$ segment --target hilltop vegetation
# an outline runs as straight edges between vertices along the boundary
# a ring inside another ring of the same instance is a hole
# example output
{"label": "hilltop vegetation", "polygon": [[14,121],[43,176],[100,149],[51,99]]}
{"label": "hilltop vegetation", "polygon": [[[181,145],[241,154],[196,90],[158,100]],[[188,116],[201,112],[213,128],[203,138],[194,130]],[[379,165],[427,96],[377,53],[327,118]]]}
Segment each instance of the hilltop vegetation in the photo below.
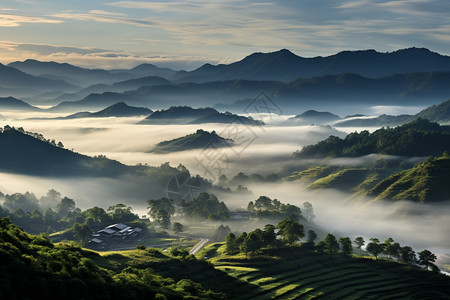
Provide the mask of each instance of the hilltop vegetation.
{"label": "hilltop vegetation", "polygon": [[158,143],[150,152],[159,153],[168,153],[178,151],[182,151],[195,149],[210,148],[216,148],[229,147],[234,145],[234,143],[231,139],[227,139],[219,136],[215,131],[210,132],[199,129],[195,133],[187,135],[186,136]]}
{"label": "hilltop vegetation", "polygon": [[394,128],[382,128],[372,133],[365,131],[350,133],[343,139],[332,136],[314,145],[305,146],[303,149],[294,153],[294,156],[299,158],[310,157],[324,157],[361,156],[374,153],[391,155],[412,156],[435,156],[440,155],[445,151],[450,150],[450,126],[442,126],[436,123],[432,123],[423,119],[418,119],[410,123]]}
{"label": "hilltop vegetation", "polygon": [[447,153],[442,157],[433,159],[433,158],[428,159],[424,162],[413,168],[396,173],[380,182],[366,193],[367,196],[374,196],[378,199],[405,200],[406,199],[421,202],[436,202],[449,200],[450,174],[450,158]]}
{"label": "hilltop vegetation", "polygon": [[[188,279],[187,270],[194,272],[211,273],[210,268],[207,264],[196,261],[194,257],[189,257],[185,262],[180,258],[169,257],[155,249],[143,250],[136,250],[136,254],[129,257],[119,254],[104,256],[66,244],[54,245],[43,235],[39,236],[30,235],[14,225],[8,219],[2,218],[0,222],[0,260],[1,264],[0,299],[17,299],[34,298],[38,295],[43,298],[62,299],[141,299],[145,298],[174,299],[223,299],[224,295],[204,288],[201,284]],[[161,270],[163,264],[167,268],[163,276],[158,270],[158,266]]]}

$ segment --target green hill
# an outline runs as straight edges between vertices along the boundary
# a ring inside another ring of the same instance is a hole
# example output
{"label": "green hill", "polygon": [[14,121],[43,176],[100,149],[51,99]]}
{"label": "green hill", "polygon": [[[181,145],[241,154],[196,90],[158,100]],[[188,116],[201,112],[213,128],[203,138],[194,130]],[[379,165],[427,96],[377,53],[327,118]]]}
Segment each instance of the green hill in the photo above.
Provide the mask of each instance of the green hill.
{"label": "green hill", "polygon": [[294,156],[299,158],[312,157],[349,157],[362,156],[374,153],[391,155],[412,156],[435,156],[440,155],[445,151],[450,150],[450,126],[443,126],[420,118],[412,122],[395,128],[382,128],[372,133],[365,131],[350,133],[344,139],[334,136],[332,136],[314,145],[305,146],[303,149],[294,153]]}
{"label": "green hill", "polygon": [[[0,221],[0,299],[224,299],[225,295],[210,290],[199,283],[201,278],[214,278],[230,285],[240,285],[234,279],[219,271],[214,270],[207,264],[192,257],[184,258],[166,255],[155,249],[127,251],[101,256],[95,252],[85,250],[69,245],[54,245],[44,236],[35,236],[27,234],[21,229],[10,223],[9,219],[3,217]],[[197,277],[197,282],[192,281],[189,277]]]}
{"label": "green hill", "polygon": [[413,168],[399,172],[383,180],[367,192],[366,196],[374,196],[378,199],[407,200],[412,200],[422,202],[434,202],[450,200],[450,159],[448,156],[435,159],[430,159]]}
{"label": "green hill", "polygon": [[250,285],[251,289],[232,291],[232,299],[393,299],[450,299],[450,278],[441,274],[437,274],[400,263],[362,258],[331,257],[327,254],[319,253],[297,247],[277,250],[268,250],[262,255],[251,257],[240,255],[233,256],[219,255],[215,256],[213,249],[208,252],[214,258],[210,260],[216,268]]}
{"label": "green hill", "polygon": [[223,138],[217,135],[215,131],[210,132],[199,129],[195,133],[187,135],[186,136],[158,143],[150,152],[159,153],[168,153],[177,151],[181,151],[211,147],[217,148],[224,147],[228,147],[234,145],[232,140]]}

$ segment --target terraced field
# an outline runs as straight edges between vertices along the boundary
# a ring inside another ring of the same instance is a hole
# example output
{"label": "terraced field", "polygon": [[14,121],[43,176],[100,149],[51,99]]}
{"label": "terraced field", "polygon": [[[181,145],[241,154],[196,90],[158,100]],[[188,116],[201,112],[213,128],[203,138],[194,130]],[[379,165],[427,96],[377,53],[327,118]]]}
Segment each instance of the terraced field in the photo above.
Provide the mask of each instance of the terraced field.
{"label": "terraced field", "polygon": [[396,263],[383,261],[374,261],[370,259],[352,258],[339,258],[331,259],[326,255],[314,253],[309,253],[293,250],[276,257],[265,256],[252,258],[219,256],[212,260],[216,268],[248,284],[239,289],[230,292],[229,296],[233,299],[450,299],[450,279],[442,275],[420,270]]}

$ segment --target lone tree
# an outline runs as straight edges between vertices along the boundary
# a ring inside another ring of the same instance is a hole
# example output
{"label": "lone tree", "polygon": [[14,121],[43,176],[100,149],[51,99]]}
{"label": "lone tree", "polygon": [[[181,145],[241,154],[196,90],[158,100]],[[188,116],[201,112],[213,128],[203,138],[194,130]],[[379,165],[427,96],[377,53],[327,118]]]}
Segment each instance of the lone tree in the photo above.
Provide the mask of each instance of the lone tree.
{"label": "lone tree", "polygon": [[183,232],[183,226],[182,224],[178,222],[174,222],[172,226],[172,230],[177,234],[181,232]]}
{"label": "lone tree", "polygon": [[383,244],[380,244],[380,243],[379,239],[375,238],[371,238],[370,240],[371,242],[367,245],[366,250],[374,256],[377,261],[378,254],[383,252]]}
{"label": "lone tree", "polygon": [[170,216],[174,214],[175,208],[171,199],[165,198],[161,198],[159,199],[152,199],[147,201],[149,210],[148,214],[153,220],[158,222],[163,228],[167,228],[170,223]]}
{"label": "lone tree", "polygon": [[345,256],[350,256],[352,253],[353,252],[351,239],[348,237],[340,237],[339,240],[339,242],[341,245],[342,254]]}
{"label": "lone tree", "polygon": [[437,259],[436,255],[429,251],[429,250],[426,249],[418,253],[419,257],[419,263],[420,265],[424,265],[427,270],[430,268],[435,271],[437,267],[432,263]]}
{"label": "lone tree", "polygon": [[295,221],[288,218],[282,221],[277,224],[277,228],[279,229],[279,233],[282,237],[284,242],[291,245],[298,241],[300,239],[304,237],[304,229],[303,225]]}
{"label": "lone tree", "polygon": [[327,235],[323,241],[321,243],[325,252],[326,252],[331,256],[333,256],[338,251],[339,247],[339,245],[337,241],[335,236],[331,234],[327,234]]}
{"label": "lone tree", "polygon": [[255,253],[260,250],[263,244],[263,240],[262,242],[260,235],[257,232],[253,231],[248,234],[244,240],[242,244],[242,248],[245,254],[249,253],[251,254]]}
{"label": "lone tree", "polygon": [[312,221],[315,217],[313,207],[311,203],[309,202],[304,202],[303,205],[303,213],[305,217],[308,221]]}

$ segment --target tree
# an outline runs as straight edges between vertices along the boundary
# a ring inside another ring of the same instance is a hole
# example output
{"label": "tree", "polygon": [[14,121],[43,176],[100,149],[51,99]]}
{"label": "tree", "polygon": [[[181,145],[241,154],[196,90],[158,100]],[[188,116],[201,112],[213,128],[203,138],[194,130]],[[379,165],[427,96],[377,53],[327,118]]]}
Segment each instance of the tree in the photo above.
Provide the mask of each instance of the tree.
{"label": "tree", "polygon": [[364,241],[363,237],[356,237],[354,241],[354,242],[357,246],[357,248],[360,252],[361,251],[361,247],[365,244],[365,239]]}
{"label": "tree", "polygon": [[229,233],[225,239],[225,252],[230,255],[231,255],[235,254],[239,252],[239,247],[236,240],[236,236],[233,233]]}
{"label": "tree", "polygon": [[339,245],[337,241],[335,236],[331,234],[327,234],[327,235],[323,241],[322,242],[325,253],[326,252],[331,256],[332,256],[338,251],[339,247]]}
{"label": "tree", "polygon": [[123,204],[117,204],[113,206],[110,206],[107,210],[111,217],[113,222],[120,223],[125,222],[129,222],[139,219],[138,215],[134,214],[132,208]]}
{"label": "tree", "polygon": [[378,254],[383,252],[383,245],[381,244],[380,243],[379,239],[375,238],[371,238],[370,240],[371,242],[367,245],[366,250],[374,256],[376,260],[378,256]]}
{"label": "tree", "polygon": [[399,252],[401,248],[399,243],[395,242],[394,241],[392,238],[388,238],[385,242],[383,246],[384,247],[384,251],[383,251],[389,258],[393,257],[398,259],[400,254],[399,253]]}
{"label": "tree", "polygon": [[147,201],[148,205],[149,212],[148,213],[152,220],[157,222],[164,228],[168,228],[170,221],[170,216],[175,213],[175,208],[171,199],[165,198],[158,199],[152,199]]}
{"label": "tree", "polygon": [[183,226],[182,224],[178,222],[174,222],[172,226],[172,230],[177,234],[181,232],[183,232]]}
{"label": "tree", "polygon": [[342,254],[345,256],[350,256],[353,250],[352,247],[352,243],[350,238],[348,237],[340,237],[339,240],[339,242],[341,245]]}
{"label": "tree", "polygon": [[85,246],[90,239],[92,232],[91,228],[85,224],[83,224],[75,223],[72,227],[72,229],[74,237],[75,238],[80,242],[82,246]]}
{"label": "tree", "polygon": [[57,212],[58,216],[62,218],[66,217],[69,213],[74,211],[76,207],[74,200],[67,197],[64,197],[61,201],[57,206]]}
{"label": "tree", "polygon": [[256,252],[261,248],[263,243],[261,239],[261,237],[257,232],[253,231],[248,234],[244,240],[242,246],[242,248],[245,254],[249,253],[252,254]]}
{"label": "tree", "polygon": [[269,246],[274,244],[275,243],[277,234],[275,232],[276,227],[275,226],[271,224],[266,224],[262,232],[262,238],[265,245],[265,246]]}
{"label": "tree", "polygon": [[303,212],[305,217],[308,221],[312,221],[315,217],[313,207],[311,203],[309,202],[304,202],[303,205]]}
{"label": "tree", "polygon": [[312,230],[308,230],[306,237],[307,237],[307,242],[313,244],[314,244],[314,242],[317,238],[317,234]]}
{"label": "tree", "polygon": [[55,208],[61,200],[62,199],[61,195],[62,194],[57,191],[53,189],[50,189],[47,193],[47,195],[46,196],[42,196],[39,200],[39,204],[44,208]]}
{"label": "tree", "polygon": [[401,247],[399,251],[401,260],[406,263],[412,264],[416,263],[416,255],[412,248],[408,246],[403,246],[405,247]]}
{"label": "tree", "polygon": [[236,244],[239,248],[242,252],[243,250],[243,246],[242,246],[244,241],[247,236],[247,233],[246,232],[242,232],[237,238],[236,240]]}
{"label": "tree", "polygon": [[304,228],[302,224],[300,224],[296,221],[289,219],[285,219],[277,224],[277,228],[279,229],[279,233],[282,237],[284,242],[291,245],[298,241],[300,239],[304,237]]}
{"label": "tree", "polygon": [[429,250],[426,249],[418,253],[419,257],[419,261],[418,261],[420,265],[424,265],[426,269],[432,268],[430,269],[434,270],[436,268],[438,268],[432,263],[437,259],[436,255],[429,251]]}

